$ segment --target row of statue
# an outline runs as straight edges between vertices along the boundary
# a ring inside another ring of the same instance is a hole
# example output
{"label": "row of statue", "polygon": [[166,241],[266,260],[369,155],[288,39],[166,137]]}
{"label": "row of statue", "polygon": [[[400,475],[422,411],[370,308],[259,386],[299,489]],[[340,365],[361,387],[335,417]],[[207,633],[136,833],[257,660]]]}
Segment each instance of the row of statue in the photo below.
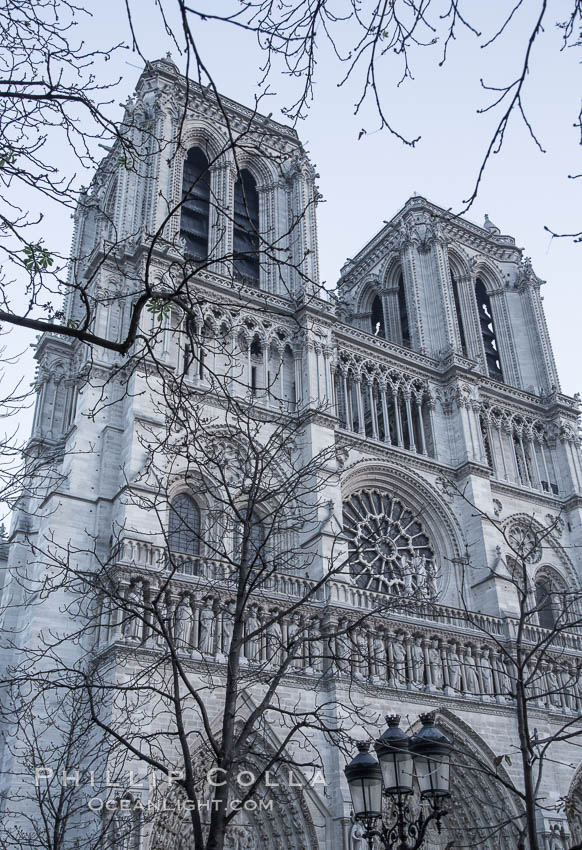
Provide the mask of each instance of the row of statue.
{"label": "row of statue", "polygon": [[[457,641],[453,637],[423,633],[409,633],[400,628],[392,630],[382,624],[359,626],[346,616],[333,623],[332,618],[296,613],[287,616],[284,610],[251,605],[242,615],[242,661],[247,664],[273,668],[285,664],[290,673],[304,672],[338,676],[399,689],[434,692],[505,702],[513,698],[515,690],[515,672],[511,658],[495,646]],[[104,617],[104,625],[108,633],[119,634],[127,641],[161,648],[172,643],[177,650],[198,657],[224,659],[229,652],[235,623],[235,603],[233,599],[221,602],[209,595],[184,593],[172,601],[161,595],[155,605],[145,605],[144,582],[134,582],[128,587],[123,608],[118,618]],[[545,658],[525,673],[530,675],[528,695],[540,705],[566,711],[582,711],[582,668],[563,655],[559,662]]]}

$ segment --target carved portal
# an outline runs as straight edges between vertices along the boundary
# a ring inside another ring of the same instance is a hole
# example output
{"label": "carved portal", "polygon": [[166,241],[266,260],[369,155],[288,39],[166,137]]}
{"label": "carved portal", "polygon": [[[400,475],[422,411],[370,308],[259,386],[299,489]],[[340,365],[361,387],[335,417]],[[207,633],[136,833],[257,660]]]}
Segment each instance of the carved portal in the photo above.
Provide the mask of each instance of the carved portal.
{"label": "carved portal", "polygon": [[[263,809],[258,805],[256,811],[239,811],[228,827],[225,842],[225,850],[319,850],[315,830],[302,788],[290,786],[288,772],[271,770],[269,785],[261,784],[253,796],[256,802],[262,801]],[[157,816],[147,850],[184,850],[194,846],[190,813],[183,810],[179,814],[179,793],[174,786],[165,812]],[[211,802],[211,792],[205,793],[201,785],[199,798],[204,802]],[[257,775],[259,767],[250,763],[243,768],[252,774]],[[232,799],[241,798],[241,788],[232,788]],[[208,829],[209,816],[203,813],[203,828]],[[300,785],[295,776],[293,782]]]}
{"label": "carved portal", "polygon": [[343,522],[344,532],[348,540],[350,569],[355,582],[362,588],[409,597],[434,598],[437,593],[437,576],[432,545],[417,515],[396,498],[376,490],[363,490],[347,499],[343,508]]}

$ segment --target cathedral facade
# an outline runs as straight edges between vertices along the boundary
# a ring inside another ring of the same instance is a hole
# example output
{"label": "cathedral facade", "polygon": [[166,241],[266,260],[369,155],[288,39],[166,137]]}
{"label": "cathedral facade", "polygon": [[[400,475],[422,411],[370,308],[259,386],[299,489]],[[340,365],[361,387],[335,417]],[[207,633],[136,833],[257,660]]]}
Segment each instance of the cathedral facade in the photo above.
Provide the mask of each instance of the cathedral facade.
{"label": "cathedral facade", "polygon": [[[480,845],[489,850],[516,847],[512,821],[520,818],[520,803],[506,788],[521,783],[512,674],[500,648],[514,641],[520,608],[510,570],[525,543],[535,617],[526,624],[532,645],[556,628],[564,594],[582,587],[582,478],[577,401],[561,393],[543,309],[540,280],[520,248],[487,218],[481,227],[415,195],[344,266],[333,294],[318,288],[317,177],[294,131],[184,80],[170,59],[148,65],[126,110],[126,125],[137,146],[152,146],[144,169],[124,167],[115,146],[104,160],[75,217],[72,275],[95,293],[94,334],[121,341],[129,328],[132,301],[146,273],[161,289],[184,257],[208,259],[190,279],[202,307],[189,343],[177,334],[179,313],[161,311],[156,353],[162,362],[216,409],[208,372],[223,378],[236,361],[236,381],[263,411],[264,418],[313,410],[303,432],[302,458],[332,449],[308,541],[309,568],[300,580],[283,567],[271,593],[246,616],[246,630],[302,592],[299,583],[321,581],[340,546],[346,564],[309,613],[336,626],[333,652],[303,653],[290,666],[280,687],[285,700],[305,689],[307,702],[321,697],[403,717],[402,726],[413,730],[420,714],[435,710],[440,728],[460,749],[452,780],[452,803],[442,836],[432,835],[426,847],[435,850],[490,826],[492,810],[500,825]],[[201,544],[212,513],[202,491],[173,469],[169,519],[153,515],[146,502],[127,499],[127,488],[145,462],[144,429],[158,427],[146,368],[131,374],[131,390],[116,398],[113,386],[125,367],[122,354],[86,347],[63,337],[43,336],[38,343],[37,403],[30,444],[39,457],[51,457],[41,490],[26,497],[14,518],[2,599],[5,625],[19,635],[4,652],[9,666],[20,646],[34,645],[59,617],[54,600],[27,605],[21,583],[10,579],[25,568],[36,569],[44,541],[73,553],[91,571],[93,561],[111,559],[112,529],[116,529],[115,559],[128,605],[141,604],[157,581],[156,570],[169,543],[181,561],[166,599],[176,637],[208,668],[221,669],[232,633],[223,609],[216,551],[228,535],[216,532],[212,558]],[[365,850],[365,841],[351,820],[343,757],[324,735],[313,735],[326,783],[264,791],[275,803],[269,814],[248,812],[230,828],[226,847],[304,850]],[[557,741],[543,773],[538,831],[544,850],[570,847],[570,837],[582,839],[575,806],[562,804],[582,797],[577,747]],[[541,738],[576,721],[582,710],[582,692],[568,676],[582,661],[582,635],[574,627],[560,631],[560,650],[544,657],[542,686],[529,711]],[[141,623],[106,612],[89,651],[109,659],[156,652],[156,637]],[[159,816],[118,842],[120,850],[177,850],[183,846],[181,821]],[[282,653],[301,623],[302,610],[277,625]],[[15,783],[14,754],[5,749],[3,803],[7,806]],[[245,648],[248,662],[268,652],[269,636]],[[78,322],[83,306],[73,291],[66,304],[67,319]],[[381,610],[379,598],[416,599],[414,606]],[[473,767],[477,762],[495,766],[502,782]],[[216,338],[224,338],[233,361],[224,364]],[[264,748],[279,746],[276,726]],[[163,234],[163,246],[152,247],[155,234]],[[165,537],[156,524],[168,521]]]}

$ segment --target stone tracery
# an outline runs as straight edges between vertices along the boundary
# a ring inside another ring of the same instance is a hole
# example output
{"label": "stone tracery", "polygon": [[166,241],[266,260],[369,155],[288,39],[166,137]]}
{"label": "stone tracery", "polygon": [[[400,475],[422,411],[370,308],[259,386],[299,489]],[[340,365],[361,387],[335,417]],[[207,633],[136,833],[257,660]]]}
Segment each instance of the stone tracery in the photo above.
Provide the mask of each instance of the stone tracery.
{"label": "stone tracery", "polygon": [[399,500],[388,494],[373,490],[363,490],[359,493],[352,495],[344,504],[343,516],[344,532],[348,540],[350,570],[353,578],[360,587],[409,597],[432,598],[436,597],[436,570],[432,545],[418,517]]}

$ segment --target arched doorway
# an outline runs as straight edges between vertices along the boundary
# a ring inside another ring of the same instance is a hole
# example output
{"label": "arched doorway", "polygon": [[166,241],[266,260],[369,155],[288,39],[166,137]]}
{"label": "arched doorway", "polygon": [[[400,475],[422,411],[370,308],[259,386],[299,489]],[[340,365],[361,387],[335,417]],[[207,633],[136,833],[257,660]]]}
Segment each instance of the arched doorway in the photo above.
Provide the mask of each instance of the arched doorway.
{"label": "arched doorway", "polygon": [[572,780],[566,801],[566,812],[572,843],[575,845],[582,843],[582,765],[580,765],[576,771]]}
{"label": "arched doorway", "polygon": [[[497,773],[498,779],[509,781],[509,777],[501,764],[494,768],[493,760],[495,755],[483,740],[465,723],[447,709],[442,709],[436,716],[438,726],[453,744],[453,754],[451,758],[451,797],[447,804],[448,813],[444,820],[441,835],[431,828],[425,850],[444,850],[447,846],[460,847],[474,846],[482,850],[513,850],[517,847],[518,825],[523,815],[519,803],[493,774]],[[489,767],[492,775],[488,775]]]}
{"label": "arched doorway", "polygon": [[[287,767],[270,770],[268,786],[263,781],[252,798],[258,808],[238,812],[228,827],[224,846],[226,850],[320,850],[313,822],[306,798],[307,786],[301,787],[296,775],[290,784]],[[171,811],[179,801],[179,793],[174,789],[168,796],[168,810],[158,814],[152,827],[151,836],[146,850],[189,850],[194,846],[190,814],[186,812]],[[259,772],[258,764],[250,760],[244,769],[255,775]],[[232,786],[232,800],[242,796],[243,788]],[[203,822],[208,829],[209,815],[203,814]],[[209,790],[205,795],[208,800],[213,796]]]}

